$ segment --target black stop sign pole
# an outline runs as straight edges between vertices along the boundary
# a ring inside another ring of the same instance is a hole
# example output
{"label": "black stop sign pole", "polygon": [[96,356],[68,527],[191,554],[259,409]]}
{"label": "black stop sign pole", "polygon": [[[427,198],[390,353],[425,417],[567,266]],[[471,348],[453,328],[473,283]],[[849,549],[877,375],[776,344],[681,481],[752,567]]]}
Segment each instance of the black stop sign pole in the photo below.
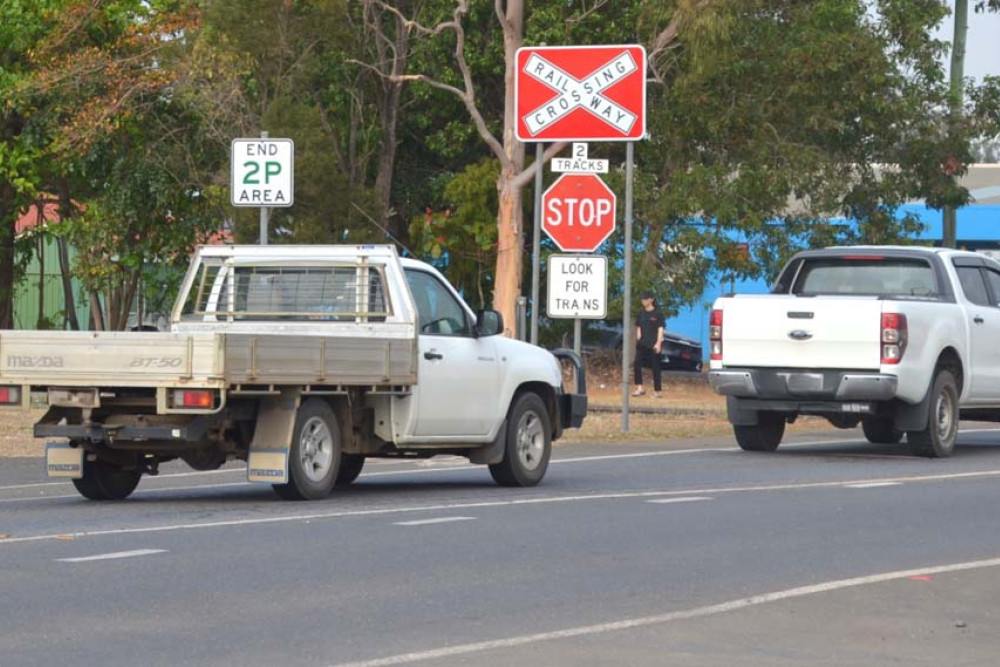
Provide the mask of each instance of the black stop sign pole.
{"label": "black stop sign pole", "polygon": [[534,216],[532,262],[532,284],[530,334],[530,343],[538,345],[538,316],[540,305],[539,291],[540,271],[540,251],[543,167],[544,142],[537,142],[536,147],[536,167],[534,197]]}

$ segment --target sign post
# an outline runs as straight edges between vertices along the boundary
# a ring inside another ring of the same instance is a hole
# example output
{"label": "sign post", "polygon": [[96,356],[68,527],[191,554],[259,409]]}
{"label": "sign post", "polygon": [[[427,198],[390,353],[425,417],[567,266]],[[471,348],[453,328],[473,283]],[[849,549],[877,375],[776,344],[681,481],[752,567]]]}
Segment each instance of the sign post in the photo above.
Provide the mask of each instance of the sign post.
{"label": "sign post", "polygon": [[270,207],[292,207],[294,196],[294,142],[290,139],[269,139],[267,132],[262,132],[261,139],[233,139],[231,147],[231,205],[238,207],[260,207],[260,245],[267,245],[267,226]]}

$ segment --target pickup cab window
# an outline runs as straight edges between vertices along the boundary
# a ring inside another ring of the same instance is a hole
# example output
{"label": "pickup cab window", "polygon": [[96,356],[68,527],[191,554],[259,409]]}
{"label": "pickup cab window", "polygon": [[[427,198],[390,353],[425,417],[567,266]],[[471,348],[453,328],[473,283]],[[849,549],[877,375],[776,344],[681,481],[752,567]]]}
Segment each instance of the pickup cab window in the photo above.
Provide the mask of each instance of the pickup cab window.
{"label": "pickup cab window", "polygon": [[791,293],[802,295],[861,295],[919,297],[934,297],[939,293],[933,268],[928,262],[920,259],[889,257],[836,257],[808,258],[804,259],[792,286]]}
{"label": "pickup cab window", "polygon": [[996,306],[1000,306],[1000,272],[987,268],[985,271],[986,278],[992,293],[992,300],[991,305]]}
{"label": "pickup cab window", "polygon": [[963,292],[968,300],[973,304],[985,306],[996,305],[992,304],[981,272],[978,266],[958,266],[956,268]]}
{"label": "pickup cab window", "polygon": [[421,334],[471,336],[471,328],[465,311],[454,297],[436,277],[424,271],[406,270],[405,273],[418,313],[419,330]]}

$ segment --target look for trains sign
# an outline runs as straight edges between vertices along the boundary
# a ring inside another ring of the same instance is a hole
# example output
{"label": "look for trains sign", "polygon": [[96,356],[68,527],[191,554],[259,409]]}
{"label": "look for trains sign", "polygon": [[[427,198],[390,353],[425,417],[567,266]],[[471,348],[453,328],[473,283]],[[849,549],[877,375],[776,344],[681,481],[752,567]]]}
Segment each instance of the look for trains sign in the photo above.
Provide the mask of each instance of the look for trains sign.
{"label": "look for trains sign", "polygon": [[515,105],[517,112],[516,136],[522,142],[557,141],[629,141],[641,139],[645,133],[646,79],[646,53],[641,45],[604,46],[528,47],[519,49],[516,56]]}

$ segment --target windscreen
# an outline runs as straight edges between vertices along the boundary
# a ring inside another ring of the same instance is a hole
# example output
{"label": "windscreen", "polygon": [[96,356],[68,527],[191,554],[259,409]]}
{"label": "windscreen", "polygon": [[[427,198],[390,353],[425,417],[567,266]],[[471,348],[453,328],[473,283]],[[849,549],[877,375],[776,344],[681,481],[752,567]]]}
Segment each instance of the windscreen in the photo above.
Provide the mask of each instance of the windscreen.
{"label": "windscreen", "polygon": [[864,295],[929,298],[938,296],[939,292],[934,271],[929,262],[916,258],[862,256],[858,257],[838,257],[804,258],[790,293],[800,295]]}

